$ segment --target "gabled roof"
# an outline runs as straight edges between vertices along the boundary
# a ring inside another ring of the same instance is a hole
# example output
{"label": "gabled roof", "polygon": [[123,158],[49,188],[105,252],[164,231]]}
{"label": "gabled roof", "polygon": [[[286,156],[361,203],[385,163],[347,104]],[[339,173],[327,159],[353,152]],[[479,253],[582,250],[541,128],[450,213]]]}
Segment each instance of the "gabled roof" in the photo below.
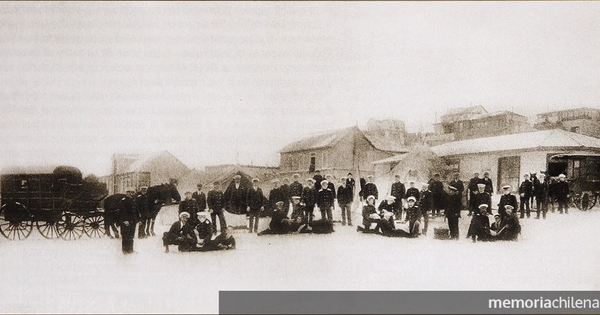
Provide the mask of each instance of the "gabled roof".
{"label": "gabled roof", "polygon": [[388,158],[383,159],[372,162],[372,164],[382,164],[398,162],[404,160],[408,154],[409,153],[403,153],[401,154],[395,155]]}
{"label": "gabled roof", "polygon": [[363,134],[372,145],[377,149],[382,151],[398,153],[402,152],[403,153],[408,152],[409,148],[402,144],[400,140],[400,137],[396,137],[392,134],[387,136],[377,132],[363,132]]}
{"label": "gabled roof", "polygon": [[162,151],[150,153],[139,156],[139,158],[128,166],[126,172],[132,172],[145,171],[145,167],[159,157],[166,156],[173,160],[173,162],[181,165],[186,166],[169,152],[165,150],[166,151]]}
{"label": "gabled roof", "polygon": [[546,130],[504,135],[492,137],[479,138],[445,143],[431,148],[438,156],[446,156],[468,154],[474,154],[488,152],[518,150],[526,150],[548,148],[575,149],[588,148],[600,150],[600,139],[566,131],[561,129],[554,129],[552,130]]}
{"label": "gabled roof", "polygon": [[299,151],[311,150],[334,146],[336,144],[342,139],[353,131],[359,129],[356,127],[349,127],[351,128],[346,128],[322,133],[316,134],[290,144],[281,149],[280,153],[294,152]]}
{"label": "gabled roof", "polygon": [[507,111],[506,110],[502,111],[498,111],[490,113],[481,114],[474,116],[467,120],[473,120],[487,118],[497,116],[509,115],[518,116],[526,118],[525,116],[521,115],[511,111]]}
{"label": "gabled roof", "polygon": [[317,134],[292,143],[284,147],[280,152],[281,153],[293,152],[311,150],[330,147],[334,146],[345,137],[353,132],[363,135],[370,144],[375,148],[382,151],[401,153],[399,152],[408,152],[408,148],[402,144],[399,137],[390,136],[386,136],[377,131],[373,132],[363,132],[357,126],[351,127]]}

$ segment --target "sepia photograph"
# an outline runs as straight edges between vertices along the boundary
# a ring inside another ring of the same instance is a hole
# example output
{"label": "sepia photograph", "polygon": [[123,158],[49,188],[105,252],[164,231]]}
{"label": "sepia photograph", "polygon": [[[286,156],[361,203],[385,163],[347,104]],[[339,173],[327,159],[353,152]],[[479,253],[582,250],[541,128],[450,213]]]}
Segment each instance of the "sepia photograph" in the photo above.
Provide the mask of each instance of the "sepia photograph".
{"label": "sepia photograph", "polygon": [[[399,314],[532,312],[538,314],[600,311],[600,2],[309,1],[108,2],[0,1],[0,313],[306,314],[310,313]],[[364,296],[331,298],[333,292],[364,292]],[[397,294],[404,299],[387,298],[374,292]],[[429,292],[439,294],[421,299],[411,297]],[[509,299],[491,294],[501,291],[511,294]]]}

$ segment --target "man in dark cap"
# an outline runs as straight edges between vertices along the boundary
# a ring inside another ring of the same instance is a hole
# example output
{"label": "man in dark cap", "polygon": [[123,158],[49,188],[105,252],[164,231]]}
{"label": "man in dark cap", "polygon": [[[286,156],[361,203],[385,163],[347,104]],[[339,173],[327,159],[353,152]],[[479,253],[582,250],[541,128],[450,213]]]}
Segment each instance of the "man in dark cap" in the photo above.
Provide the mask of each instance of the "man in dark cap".
{"label": "man in dark cap", "polygon": [[283,210],[287,216],[289,213],[291,198],[291,191],[290,187],[289,180],[288,178],[283,178],[283,183],[280,187],[280,191],[284,198],[283,201],[284,201],[284,205]]}
{"label": "man in dark cap", "polygon": [[285,197],[280,188],[280,181],[277,179],[271,180],[272,184],[272,188],[269,193],[268,204],[268,213],[269,215],[273,212],[276,207],[276,202],[280,201],[284,202]]}
{"label": "man in dark cap", "polygon": [[138,238],[142,239],[151,235],[146,235],[147,228],[153,213],[155,205],[154,200],[150,200],[150,198],[148,195],[148,186],[141,186],[140,191],[135,198],[135,205],[140,216],[140,224],[138,228]]}
{"label": "man in dark cap", "polygon": [[461,201],[461,197],[458,192],[457,188],[453,186],[449,186],[449,193],[447,206],[445,210],[445,217],[447,218],[450,234],[451,239],[455,239],[458,240],[459,236],[459,225],[460,211],[462,207]]}
{"label": "man in dark cap", "polygon": [[196,200],[198,207],[199,211],[206,211],[207,207],[206,196],[204,192],[202,192],[203,185],[199,182],[197,185],[197,191],[196,191],[192,194],[192,198]]}
{"label": "man in dark cap", "polygon": [[491,196],[489,193],[485,192],[485,184],[481,183],[479,184],[478,185],[478,191],[474,198],[475,199],[475,203],[479,205],[484,204],[488,206],[486,209],[488,212],[488,214],[491,214]]}
{"label": "man in dark cap", "polygon": [[396,220],[402,220],[403,216],[402,213],[403,209],[402,205],[402,201],[405,196],[406,190],[405,185],[401,182],[399,173],[394,176],[395,180],[391,187],[391,196],[393,196],[395,200],[393,207],[393,212]]}
{"label": "man in dark cap", "polygon": [[481,180],[479,177],[479,173],[475,171],[474,176],[474,177],[470,179],[468,186],[468,200],[469,212],[468,216],[470,216],[474,213],[478,213],[479,212],[478,207],[477,209],[478,205],[476,202],[475,197],[478,193],[479,190],[477,185],[480,184]]}
{"label": "man in dark cap", "polygon": [[484,176],[482,180],[482,183],[485,184],[485,189],[484,191],[490,195],[494,193],[492,180],[491,179],[489,176],[490,176],[490,172],[489,171],[485,171],[484,174]]}
{"label": "man in dark cap", "polygon": [[439,173],[435,173],[433,179],[429,183],[429,189],[431,192],[433,200],[433,204],[432,215],[436,215],[439,216],[441,211],[444,207],[443,193],[444,189],[443,184],[441,181]]}
{"label": "man in dark cap", "polygon": [[493,240],[492,234],[490,229],[490,225],[488,217],[488,204],[480,204],[478,208],[479,208],[479,213],[475,214],[472,219],[470,225],[467,235],[467,238],[471,238],[474,243],[477,241],[489,241]]}
{"label": "man in dark cap", "polygon": [[293,174],[292,179],[293,177],[293,183],[290,184],[290,197],[293,196],[302,196],[303,189],[303,185],[301,184],[299,180],[300,176],[299,174]]}
{"label": "man in dark cap", "polygon": [[255,177],[252,181],[253,186],[247,190],[246,203],[247,207],[247,211],[249,215],[249,233],[256,233],[258,228],[260,213],[262,211],[264,211],[265,201],[266,199],[261,189],[258,185],[259,179]]}
{"label": "man in dark cap", "polygon": [[556,184],[555,191],[556,197],[558,204],[558,210],[560,214],[563,214],[563,209],[567,215],[568,213],[568,200],[569,188],[569,184],[566,180],[566,176],[564,174],[560,174],[559,176],[559,180]]}
{"label": "man in dark cap", "polygon": [[338,188],[337,194],[338,204],[340,206],[342,213],[342,225],[345,226],[347,221],[349,226],[352,226],[352,218],[351,207],[353,200],[353,192],[352,187],[348,186],[346,178],[342,177],[340,180],[341,185]]}
{"label": "man in dark cap", "polygon": [[457,190],[457,192],[461,199],[461,210],[463,207],[462,202],[462,198],[464,193],[464,189],[465,189],[463,181],[461,181],[459,177],[460,175],[461,174],[457,171],[455,171],[453,175],[453,179],[450,181],[449,186],[452,186],[456,188]]}
{"label": "man in dark cap", "polygon": [[216,223],[216,218],[219,217],[220,229],[221,233],[226,229],[227,225],[225,219],[223,211],[224,211],[224,205],[223,194],[220,188],[220,183],[217,181],[213,183],[213,188],[208,192],[207,199],[207,203],[211,217],[213,232],[216,236],[217,232]]}
{"label": "man in dark cap", "polygon": [[374,183],[374,176],[372,175],[368,175],[366,181],[366,182],[362,191],[362,195],[363,197],[374,196],[375,198],[375,203],[379,198],[378,189],[376,185]]}
{"label": "man in dark cap", "polygon": [[134,188],[129,188],[127,191],[127,195],[122,198],[119,202],[119,208],[121,210],[117,212],[118,220],[120,224],[122,243],[122,250],[123,254],[128,254],[135,253],[133,248],[135,235],[136,225],[140,217],[137,207],[136,209],[134,198],[135,192]]}
{"label": "man in dark cap", "polygon": [[351,172],[350,171],[347,175],[346,181],[346,185],[352,188],[352,192],[354,196],[356,183],[355,180]]}
{"label": "man in dark cap", "polygon": [[303,189],[301,202],[304,206],[305,211],[304,215],[308,223],[311,223],[314,217],[314,209],[316,204],[317,196],[317,192],[314,186],[314,181],[311,177],[306,180],[306,185]]}
{"label": "man in dark cap", "polygon": [[321,220],[327,219],[326,220],[332,221],[332,213],[334,202],[334,195],[332,191],[328,187],[328,183],[326,179],[321,182],[321,188],[317,194],[317,206],[319,207],[321,214]]}
{"label": "man in dark cap", "polygon": [[[196,200],[192,198],[192,194],[190,191],[186,191],[188,192],[185,192],[185,199],[181,201],[179,205],[179,209],[178,213],[186,212],[190,214],[194,214],[200,211],[199,210]],[[196,225],[197,223],[197,219],[195,218],[190,218],[189,220],[191,225]]]}
{"label": "man in dark cap", "polygon": [[520,218],[524,218],[526,211],[528,219],[530,216],[530,201],[533,191],[533,184],[530,180],[530,176],[527,172],[524,176],[524,180],[519,187],[520,201],[520,207],[521,213]]}
{"label": "man in dark cap", "polygon": [[320,173],[320,170],[316,170],[315,173],[315,175],[313,177],[315,188],[318,192],[321,188],[321,183],[324,178],[323,177]]}
{"label": "man in dark cap", "polygon": [[506,184],[507,185],[503,185],[502,190],[503,188],[503,193],[501,197],[500,196],[500,201],[498,205],[498,213],[502,219],[506,216],[505,206],[510,205],[513,209],[517,209],[518,205],[517,203],[517,199],[515,195],[511,194],[511,186]]}

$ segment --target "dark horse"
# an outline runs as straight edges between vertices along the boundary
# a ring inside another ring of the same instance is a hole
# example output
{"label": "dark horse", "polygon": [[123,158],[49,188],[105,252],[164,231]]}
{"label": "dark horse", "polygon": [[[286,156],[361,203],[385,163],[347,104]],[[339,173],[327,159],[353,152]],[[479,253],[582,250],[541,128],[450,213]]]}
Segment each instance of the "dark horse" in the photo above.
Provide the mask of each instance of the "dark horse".
{"label": "dark horse", "polygon": [[[149,186],[147,194],[149,200],[153,206],[152,212],[140,215],[140,229],[145,232],[145,235],[155,235],[154,228],[155,220],[163,205],[171,203],[173,199],[177,202],[181,202],[181,196],[174,184],[163,184],[150,187]],[[107,236],[112,237],[109,228],[112,227],[115,234],[118,238],[117,227],[116,227],[122,199],[128,196],[124,194],[116,194],[107,197],[104,201],[104,206],[105,228]]]}

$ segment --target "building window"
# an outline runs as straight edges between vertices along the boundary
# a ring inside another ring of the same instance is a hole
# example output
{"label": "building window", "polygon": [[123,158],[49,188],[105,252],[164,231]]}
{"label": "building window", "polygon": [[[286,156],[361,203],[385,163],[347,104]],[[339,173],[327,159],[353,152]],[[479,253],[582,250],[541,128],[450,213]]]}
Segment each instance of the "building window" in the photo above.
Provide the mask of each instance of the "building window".
{"label": "building window", "polygon": [[578,126],[573,126],[575,127],[571,127],[570,130],[572,132],[576,133],[580,133],[580,127]]}
{"label": "building window", "polygon": [[315,172],[316,166],[316,155],[315,153],[311,153],[309,169],[310,174],[311,173]]}

